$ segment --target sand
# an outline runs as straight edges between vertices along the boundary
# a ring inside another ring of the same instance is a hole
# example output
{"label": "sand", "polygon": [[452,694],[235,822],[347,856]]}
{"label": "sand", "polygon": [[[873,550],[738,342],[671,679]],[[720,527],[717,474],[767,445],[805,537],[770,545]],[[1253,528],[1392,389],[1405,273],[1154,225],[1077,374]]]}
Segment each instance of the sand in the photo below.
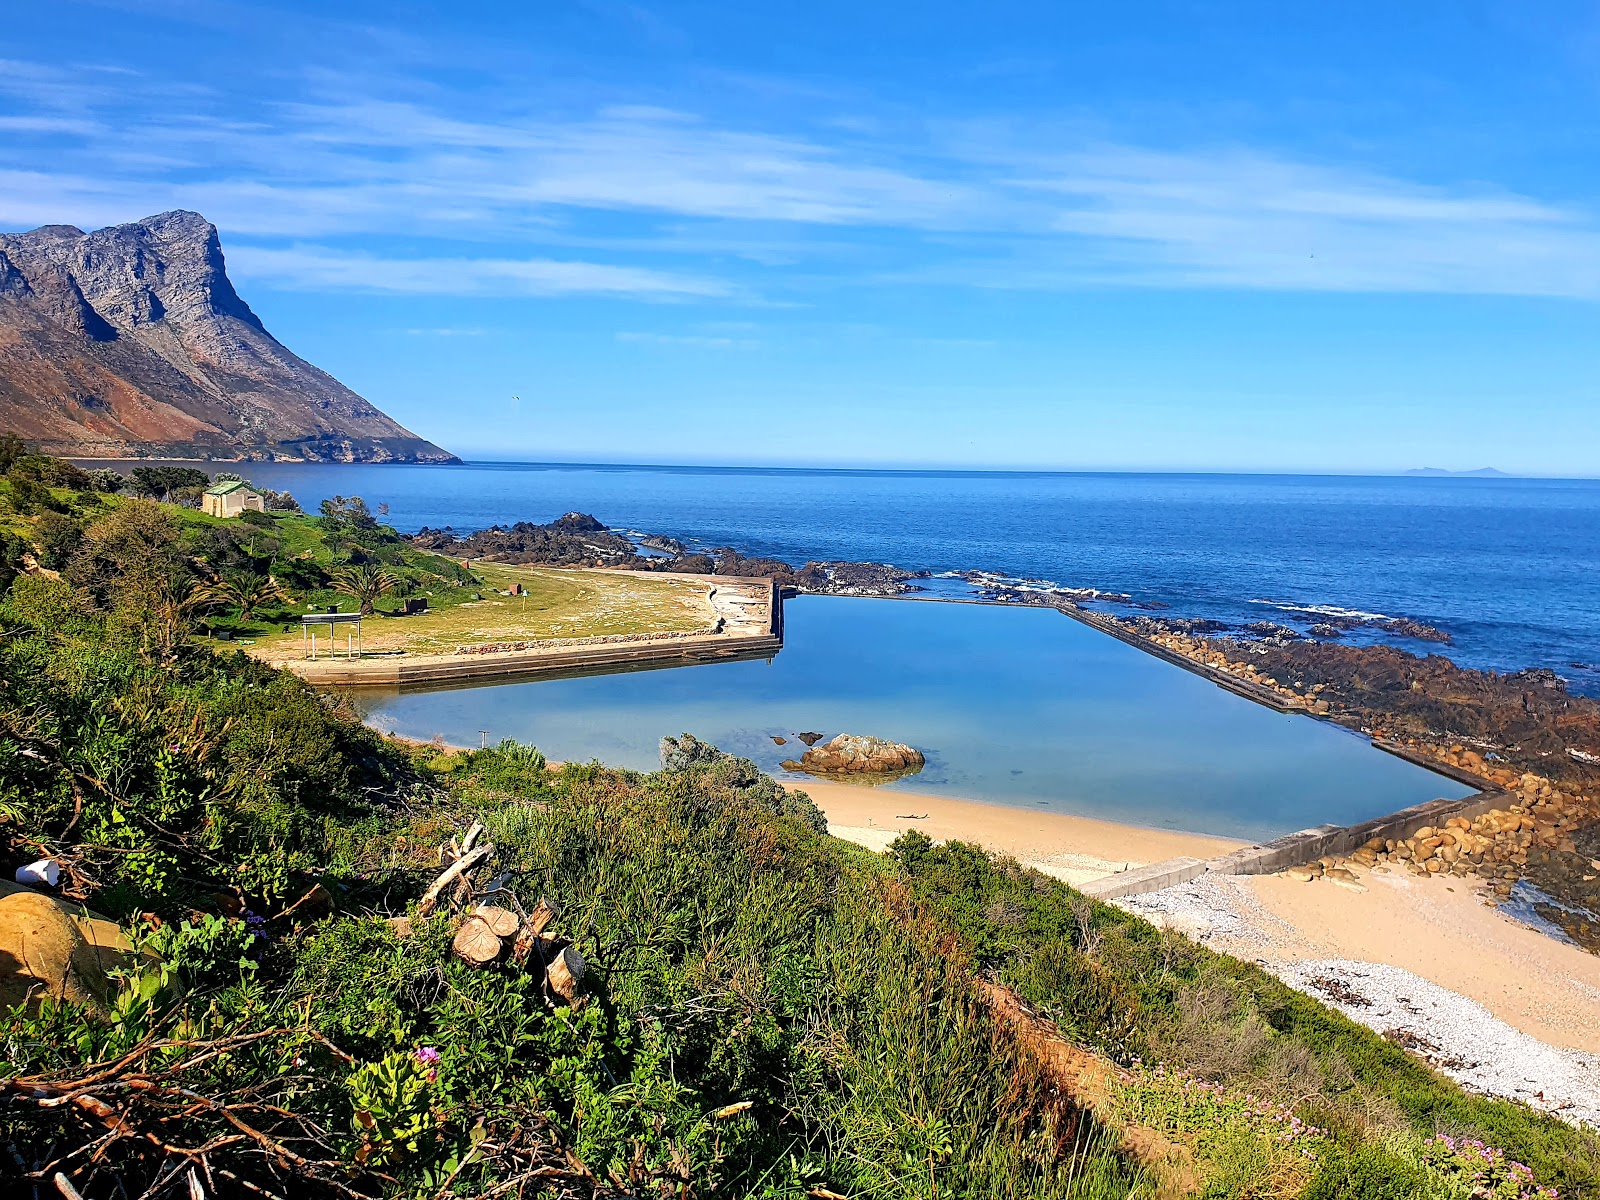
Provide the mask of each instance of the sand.
{"label": "sand", "polygon": [[1210,858],[1238,848],[1245,843],[1212,836],[1133,826],[1030,808],[986,803],[843,783],[812,781],[784,785],[807,793],[828,816],[831,834],[881,852],[905,830],[915,828],[937,841],[958,840],[974,842],[1077,886],[1119,871],[1179,856]]}
{"label": "sand", "polygon": [[[1513,920],[1486,902],[1486,894],[1472,879],[1419,878],[1395,871],[1361,872],[1360,891],[1275,876],[1204,875],[1190,883],[1116,903],[1226,953],[1259,963],[1289,983],[1365,1022],[1407,1031],[1418,1039],[1413,1049],[1470,1088],[1524,1100],[1572,1121],[1594,1121],[1600,1101],[1600,958]],[[1031,809],[829,782],[799,784],[828,815],[832,834],[879,851],[906,829],[916,828],[933,838],[971,841],[1077,885],[1129,868],[1184,855],[1208,860],[1242,844],[1207,835],[1152,829]],[[1316,984],[1336,979],[1335,995]]]}

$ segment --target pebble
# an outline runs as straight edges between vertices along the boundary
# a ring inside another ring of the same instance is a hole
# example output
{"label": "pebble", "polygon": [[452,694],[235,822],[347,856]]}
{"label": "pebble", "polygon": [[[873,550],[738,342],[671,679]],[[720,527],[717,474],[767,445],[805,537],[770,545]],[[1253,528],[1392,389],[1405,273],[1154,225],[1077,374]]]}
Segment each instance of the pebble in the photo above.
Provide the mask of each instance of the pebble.
{"label": "pebble", "polygon": [[[1502,1022],[1478,1003],[1398,967],[1347,960],[1306,960],[1268,965],[1268,969],[1290,984],[1380,1033],[1396,1029],[1410,1034],[1436,1049],[1424,1049],[1424,1055],[1438,1069],[1471,1090],[1524,1102],[1574,1125],[1600,1125],[1600,1056],[1551,1046]],[[1367,1004],[1341,1001],[1317,988],[1314,979],[1335,979]]]}

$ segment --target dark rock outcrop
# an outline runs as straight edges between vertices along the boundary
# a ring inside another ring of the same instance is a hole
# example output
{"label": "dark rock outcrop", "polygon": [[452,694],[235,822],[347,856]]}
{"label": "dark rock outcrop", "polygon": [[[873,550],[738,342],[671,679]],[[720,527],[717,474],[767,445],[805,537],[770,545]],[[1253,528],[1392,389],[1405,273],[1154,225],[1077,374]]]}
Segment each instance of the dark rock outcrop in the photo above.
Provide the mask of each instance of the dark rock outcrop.
{"label": "dark rock outcrop", "polygon": [[454,456],[405,429],[337,380],[291,353],[269,333],[229,281],[217,230],[197,213],[176,211],[89,233],[72,226],[48,226],[21,234],[0,235],[0,423],[53,455],[359,461],[452,462]]}
{"label": "dark rock outcrop", "polygon": [[425,527],[409,539],[415,546],[457,557],[490,558],[517,564],[646,568],[653,564],[639,557],[631,541],[608,531],[595,517],[579,513],[569,513],[546,525],[520,521],[508,527],[496,526],[460,537],[451,529],[437,530]]}

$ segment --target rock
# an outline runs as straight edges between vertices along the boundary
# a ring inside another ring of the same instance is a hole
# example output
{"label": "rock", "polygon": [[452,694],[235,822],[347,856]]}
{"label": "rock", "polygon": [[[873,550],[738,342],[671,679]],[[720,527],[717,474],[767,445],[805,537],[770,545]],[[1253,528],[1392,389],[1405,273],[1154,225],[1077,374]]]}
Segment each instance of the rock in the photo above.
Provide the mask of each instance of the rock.
{"label": "rock", "polygon": [[114,924],[101,918],[74,917],[64,905],[48,896],[19,889],[0,897],[0,1010],[46,997],[78,1003],[99,1003],[110,994],[107,971],[126,962],[133,951]]}
{"label": "rock", "polygon": [[817,732],[802,732],[797,735],[797,739],[809,748],[813,746],[818,742],[823,740],[824,734]]}
{"label": "rock", "polygon": [[1316,874],[1307,866],[1295,866],[1289,868],[1284,872],[1285,876],[1291,879],[1303,882],[1310,882],[1317,878]]}
{"label": "rock", "polygon": [[771,740],[775,745],[782,746],[787,744],[787,739],[781,736],[771,735]]}
{"label": "rock", "polygon": [[90,233],[63,224],[0,237],[0,342],[8,347],[0,366],[0,422],[50,453],[127,455],[133,449],[162,450],[177,458],[263,453],[313,461],[458,461],[400,426],[359,395],[293,354],[268,332],[229,281],[217,230],[197,212],[175,211]]}
{"label": "rock", "polygon": [[809,748],[799,761],[789,760],[783,764],[785,769],[802,771],[813,774],[884,774],[907,773],[919,770],[925,763],[925,755],[912,747],[869,736],[840,734],[826,743]]}

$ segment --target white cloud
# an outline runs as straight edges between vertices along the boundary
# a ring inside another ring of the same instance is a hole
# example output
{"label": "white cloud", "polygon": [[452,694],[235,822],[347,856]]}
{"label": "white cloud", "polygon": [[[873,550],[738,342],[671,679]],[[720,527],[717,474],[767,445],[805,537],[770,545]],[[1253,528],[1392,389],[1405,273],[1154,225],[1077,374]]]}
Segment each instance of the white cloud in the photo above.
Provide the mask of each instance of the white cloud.
{"label": "white cloud", "polygon": [[753,340],[723,336],[705,335],[680,335],[645,332],[623,331],[615,334],[615,340],[620,343],[664,347],[680,347],[702,349],[750,349],[758,344]]}
{"label": "white cloud", "polygon": [[406,294],[547,296],[589,294],[663,300],[728,296],[728,287],[720,282],[638,268],[585,262],[542,259],[396,258],[332,251],[316,247],[276,248],[246,245],[227,251],[231,274],[243,279],[258,279],[301,290],[361,291]]}
{"label": "white cloud", "polygon": [[13,229],[66,220],[89,228],[179,206],[199,209],[217,223],[240,271],[284,286],[452,294],[599,294],[652,299],[731,297],[904,279],[1005,288],[1135,287],[1508,294],[1600,298],[1600,221],[1594,213],[1483,184],[1427,184],[1359,166],[1309,162],[1244,147],[1167,150],[1094,143],[1044,124],[1011,124],[1009,134],[917,128],[872,116],[819,112],[815,132],[749,127],[646,104],[593,102],[572,118],[433,91],[430,103],[393,99],[395,81],[355,81],[218,116],[215,97],[148,80],[11,63],[0,130],[21,134],[0,177],[0,224]]}

